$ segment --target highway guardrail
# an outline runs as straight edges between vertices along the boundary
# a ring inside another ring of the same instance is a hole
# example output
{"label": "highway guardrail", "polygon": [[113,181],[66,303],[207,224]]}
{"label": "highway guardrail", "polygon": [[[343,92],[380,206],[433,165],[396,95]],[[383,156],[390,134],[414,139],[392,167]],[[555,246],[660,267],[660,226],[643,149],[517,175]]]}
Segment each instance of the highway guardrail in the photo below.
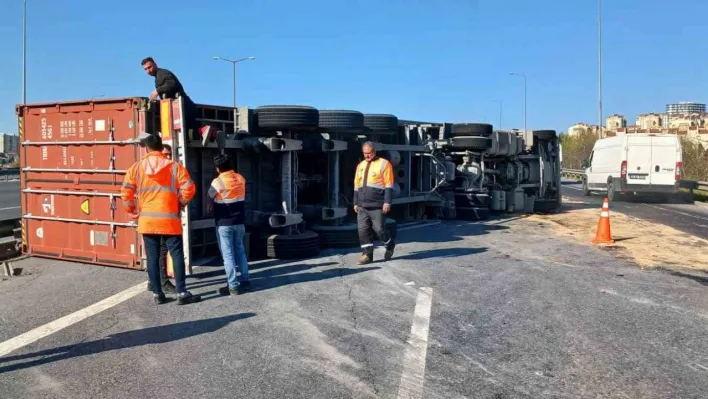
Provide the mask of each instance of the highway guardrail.
{"label": "highway guardrail", "polygon": [[0,181],[20,180],[20,168],[7,168],[5,169],[0,169]]}
{"label": "highway guardrail", "polygon": [[585,171],[581,169],[570,169],[562,168],[561,173],[562,177],[569,179],[574,179],[580,182],[585,174]]}

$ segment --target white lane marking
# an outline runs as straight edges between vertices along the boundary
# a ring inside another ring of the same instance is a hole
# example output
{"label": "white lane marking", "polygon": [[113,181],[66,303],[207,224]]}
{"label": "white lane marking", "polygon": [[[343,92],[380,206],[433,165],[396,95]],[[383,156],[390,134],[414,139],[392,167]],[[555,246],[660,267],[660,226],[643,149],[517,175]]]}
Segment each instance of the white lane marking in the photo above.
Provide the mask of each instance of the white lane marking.
{"label": "white lane marking", "polygon": [[436,221],[438,222],[424,223],[420,224],[411,226],[405,226],[398,228],[397,227],[397,231],[403,231],[432,226],[437,225],[443,223],[440,221]]}
{"label": "white lane marking", "polygon": [[0,358],[5,355],[72,325],[119,304],[145,291],[145,282],[141,283],[103,300],[73,313],[36,328],[25,333],[0,343]]}
{"label": "white lane marking", "polygon": [[0,211],[7,210],[15,209],[19,209],[21,207],[19,206],[13,206],[15,207],[10,207],[0,208]]}
{"label": "white lane marking", "polygon": [[403,372],[401,376],[397,398],[402,399],[423,398],[424,377],[425,373],[429,326],[432,303],[432,297],[433,289],[429,287],[421,287],[418,293],[410,335],[405,351],[404,356]]}
{"label": "white lane marking", "polygon": [[656,205],[644,204],[646,206],[666,211],[671,212],[698,219],[708,221],[708,218],[701,217],[699,216],[693,215],[683,212],[678,211],[668,208],[661,207]]}

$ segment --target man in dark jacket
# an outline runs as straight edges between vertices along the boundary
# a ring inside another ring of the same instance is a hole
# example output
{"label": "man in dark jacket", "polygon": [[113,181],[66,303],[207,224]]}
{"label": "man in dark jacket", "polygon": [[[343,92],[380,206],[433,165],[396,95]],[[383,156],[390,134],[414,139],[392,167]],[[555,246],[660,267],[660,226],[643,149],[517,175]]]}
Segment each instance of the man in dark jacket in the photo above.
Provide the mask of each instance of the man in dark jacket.
{"label": "man in dark jacket", "polygon": [[[147,57],[141,61],[141,65],[146,73],[155,78],[155,89],[150,95],[150,100],[155,101],[159,97],[163,99],[175,99],[178,95],[184,99],[184,113],[183,117],[186,128],[194,133],[199,132],[204,143],[210,138],[211,132],[211,127],[207,125],[200,128],[196,120],[196,106],[191,99],[186,93],[181,83],[174,73],[169,70],[163,68],[159,68],[152,57]],[[185,132],[189,138],[191,136],[187,130]]]}

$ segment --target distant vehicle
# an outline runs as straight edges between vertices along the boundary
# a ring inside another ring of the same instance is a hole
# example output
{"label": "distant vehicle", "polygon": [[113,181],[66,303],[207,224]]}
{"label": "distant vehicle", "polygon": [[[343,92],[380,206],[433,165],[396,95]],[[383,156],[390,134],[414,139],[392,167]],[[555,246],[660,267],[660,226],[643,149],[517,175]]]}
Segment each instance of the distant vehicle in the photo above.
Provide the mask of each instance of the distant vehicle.
{"label": "distant vehicle", "polygon": [[610,201],[623,200],[630,196],[637,195],[659,197],[670,197],[679,193],[678,183],[681,177],[682,165],[682,150],[680,140],[676,135],[662,134],[625,134],[598,140],[595,144],[590,158],[583,161],[582,166],[585,170],[585,176],[583,180],[583,191],[585,195],[589,195],[593,192],[606,192]]}

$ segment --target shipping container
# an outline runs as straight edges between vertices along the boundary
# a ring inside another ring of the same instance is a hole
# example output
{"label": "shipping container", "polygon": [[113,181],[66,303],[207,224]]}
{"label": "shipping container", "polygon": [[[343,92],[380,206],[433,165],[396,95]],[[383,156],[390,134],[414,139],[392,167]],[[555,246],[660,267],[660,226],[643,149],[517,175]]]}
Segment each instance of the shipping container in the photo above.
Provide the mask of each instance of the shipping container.
{"label": "shipping container", "polygon": [[21,201],[23,238],[23,251],[27,254],[81,262],[130,268],[141,268],[140,255],[140,238],[133,223],[121,207],[120,190],[126,170],[139,158],[138,148],[134,143],[140,129],[149,129],[154,120],[149,118],[148,102],[141,98],[121,98],[17,106],[19,139],[21,143]]}

